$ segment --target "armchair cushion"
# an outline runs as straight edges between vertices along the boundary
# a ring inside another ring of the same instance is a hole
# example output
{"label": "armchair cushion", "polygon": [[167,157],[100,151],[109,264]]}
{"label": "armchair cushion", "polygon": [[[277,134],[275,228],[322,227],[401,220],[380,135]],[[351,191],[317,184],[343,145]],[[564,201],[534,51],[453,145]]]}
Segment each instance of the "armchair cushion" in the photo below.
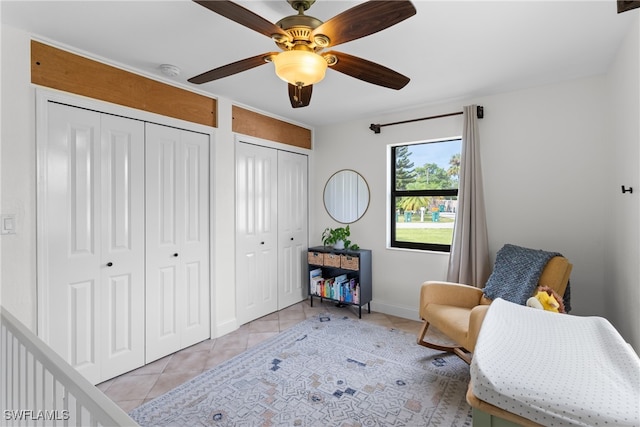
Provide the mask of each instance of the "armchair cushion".
{"label": "armchair cushion", "polygon": [[468,337],[468,329],[471,310],[467,308],[441,304],[429,304],[426,308],[426,317],[432,320],[430,323],[450,339],[463,346],[467,345]]}

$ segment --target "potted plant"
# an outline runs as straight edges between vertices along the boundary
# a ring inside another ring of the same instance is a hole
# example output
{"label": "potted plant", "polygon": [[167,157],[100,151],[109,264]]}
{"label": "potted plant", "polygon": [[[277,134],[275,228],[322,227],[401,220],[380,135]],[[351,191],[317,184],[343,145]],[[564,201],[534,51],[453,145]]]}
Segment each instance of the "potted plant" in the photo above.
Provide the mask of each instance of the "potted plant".
{"label": "potted plant", "polygon": [[350,249],[354,250],[358,249],[358,245],[352,245],[350,240],[347,239],[350,235],[350,230],[348,225],[345,227],[341,227],[333,229],[328,227],[323,231],[322,236],[323,246],[333,246],[333,248],[338,250],[345,249],[349,250]]}

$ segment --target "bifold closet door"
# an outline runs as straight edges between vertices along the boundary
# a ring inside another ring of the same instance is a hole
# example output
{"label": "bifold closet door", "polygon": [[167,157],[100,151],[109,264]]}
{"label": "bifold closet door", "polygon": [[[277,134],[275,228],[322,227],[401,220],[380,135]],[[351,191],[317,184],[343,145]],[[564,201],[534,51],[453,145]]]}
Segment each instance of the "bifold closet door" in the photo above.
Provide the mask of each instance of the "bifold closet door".
{"label": "bifold closet door", "polygon": [[279,310],[301,301],[307,296],[307,279],[308,219],[308,168],[306,155],[283,151],[278,151],[278,294],[278,306]]}
{"label": "bifold closet door", "polygon": [[39,288],[43,305],[38,312],[42,317],[40,334],[56,352],[94,384],[144,365],[144,126],[142,122],[49,102],[47,109],[47,133],[45,141],[39,141],[39,214],[38,240],[41,249]]}
{"label": "bifold closet door", "polygon": [[146,359],[147,363],[183,348],[209,338],[209,167],[209,139],[207,135],[154,124],[146,123],[146,326]]}
{"label": "bifold closet door", "polygon": [[238,323],[243,324],[278,310],[277,267],[278,259],[277,248],[277,150],[246,143],[236,143],[236,311]]}

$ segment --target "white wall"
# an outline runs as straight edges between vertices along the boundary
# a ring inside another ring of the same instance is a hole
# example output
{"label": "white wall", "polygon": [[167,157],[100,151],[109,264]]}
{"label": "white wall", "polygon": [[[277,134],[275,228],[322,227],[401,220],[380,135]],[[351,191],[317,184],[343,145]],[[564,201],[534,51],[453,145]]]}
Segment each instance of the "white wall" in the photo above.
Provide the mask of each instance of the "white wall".
{"label": "white wall", "polygon": [[[381,134],[375,134],[368,129],[369,124],[394,122],[461,110],[461,106],[475,103],[485,106],[485,119],[479,121],[490,247],[492,255],[505,243],[561,252],[575,265],[571,276],[573,314],[602,316],[608,318],[638,353],[640,346],[640,236],[640,186],[638,165],[640,161],[640,30],[637,17],[634,25],[624,41],[608,74],[558,84],[410,110],[317,129],[314,150],[315,173],[312,180],[312,202],[319,208],[312,210],[311,243],[319,245],[322,229],[338,226],[322,208],[322,189],[329,176],[339,169],[350,168],[360,172],[368,182],[372,193],[369,210],[361,220],[351,225],[352,241],[373,251],[373,308],[388,313],[416,319],[420,284],[426,279],[441,280],[446,276],[447,255],[387,249],[387,145],[460,135],[462,123],[459,116],[382,128]],[[634,194],[621,194],[621,185],[634,188]]]}
{"label": "white wall", "polygon": [[[479,122],[490,248],[492,255],[505,243],[561,252],[575,264],[571,279],[573,313],[605,315],[603,277],[605,218],[606,214],[603,197],[607,181],[603,171],[606,148],[604,93],[604,78],[590,78],[554,85],[409,111],[368,120],[317,129],[315,148],[315,187],[311,193],[316,199],[321,197],[323,184],[332,172],[342,168],[353,168],[365,176],[371,188],[371,205],[364,218],[352,225],[352,241],[373,250],[374,308],[394,314],[417,316],[419,286],[425,279],[440,280],[445,278],[448,254],[411,252],[386,249],[387,209],[386,154],[387,144],[454,136],[461,134],[461,116],[382,128],[381,135],[367,130],[370,123],[385,123],[457,111],[464,105],[475,103],[484,105],[486,117]],[[317,208],[312,219],[312,239],[319,243],[320,232],[327,226],[335,226],[323,210]]]}
{"label": "white wall", "polygon": [[505,243],[513,243],[524,246],[560,252],[574,264],[571,277],[573,314],[606,315],[606,310],[601,302],[604,295],[603,281],[604,241],[606,226],[606,203],[604,199],[607,178],[603,168],[607,152],[605,127],[604,82],[602,78],[592,78],[486,98],[482,100],[487,116],[481,128],[483,170],[486,200],[490,249],[493,254]]}
{"label": "white wall", "polygon": [[[605,302],[608,318],[621,333],[634,347],[636,352],[640,353],[640,273],[640,179],[639,166],[640,162],[640,73],[640,14],[636,14],[636,20],[616,55],[616,59],[607,77],[609,100],[608,108],[610,121],[606,144],[610,155],[606,170],[609,180],[607,188],[608,218],[605,263]],[[633,193],[622,193],[621,185],[633,188]]]}
{"label": "white wall", "polygon": [[235,198],[235,190],[234,186],[235,166],[234,135],[231,131],[232,125],[232,105],[230,100],[218,98],[218,138],[214,148],[215,154],[214,201],[215,205],[214,244],[215,261],[212,267],[213,273],[215,306],[211,315],[215,320],[216,330],[212,332],[212,336],[217,337],[233,331],[237,328],[235,312],[235,218],[234,214]]}
{"label": "white wall", "polygon": [[2,74],[1,79],[2,103],[1,132],[2,160],[0,186],[2,214],[16,214],[16,235],[0,235],[0,243],[2,247],[2,266],[0,276],[0,286],[3,305],[22,322],[28,327],[35,331],[36,319],[36,250],[35,241],[36,221],[35,190],[36,186],[35,111],[34,91],[30,86],[30,38],[24,33],[2,25],[1,41],[1,52]]}

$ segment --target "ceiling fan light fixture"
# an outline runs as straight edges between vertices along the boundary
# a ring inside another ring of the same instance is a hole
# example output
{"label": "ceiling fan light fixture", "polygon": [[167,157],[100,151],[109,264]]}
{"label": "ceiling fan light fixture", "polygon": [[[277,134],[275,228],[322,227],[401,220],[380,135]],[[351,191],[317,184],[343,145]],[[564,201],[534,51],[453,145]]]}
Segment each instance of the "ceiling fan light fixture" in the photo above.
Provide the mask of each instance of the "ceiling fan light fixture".
{"label": "ceiling fan light fixture", "polygon": [[327,61],[319,55],[311,51],[303,50],[291,50],[282,52],[271,58],[275,66],[275,71],[279,78],[291,84],[298,86],[306,86],[314,84],[320,81],[324,78],[326,70],[328,66]]}

